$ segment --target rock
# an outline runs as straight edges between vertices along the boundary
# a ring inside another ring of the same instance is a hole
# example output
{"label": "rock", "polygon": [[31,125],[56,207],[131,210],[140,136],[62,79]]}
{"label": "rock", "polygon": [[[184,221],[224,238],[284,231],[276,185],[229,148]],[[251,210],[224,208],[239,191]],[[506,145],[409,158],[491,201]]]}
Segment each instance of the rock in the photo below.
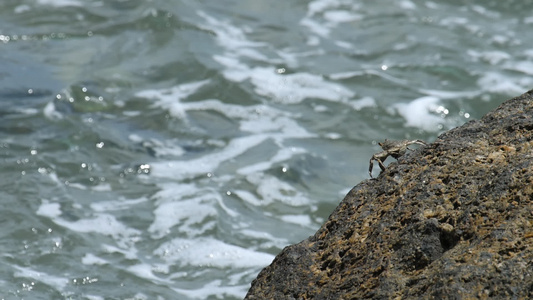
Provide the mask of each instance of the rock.
{"label": "rock", "polygon": [[365,180],[352,189],[321,228],[311,237],[295,245],[286,247],[269,266],[263,269],[253,283],[245,299],[347,299],[370,298],[397,299],[420,298],[446,298],[459,299],[482,298],[516,299],[533,298],[533,90],[521,96],[507,101],[478,121],[473,121],[440,135],[435,142],[408,153],[394,162],[375,180]]}

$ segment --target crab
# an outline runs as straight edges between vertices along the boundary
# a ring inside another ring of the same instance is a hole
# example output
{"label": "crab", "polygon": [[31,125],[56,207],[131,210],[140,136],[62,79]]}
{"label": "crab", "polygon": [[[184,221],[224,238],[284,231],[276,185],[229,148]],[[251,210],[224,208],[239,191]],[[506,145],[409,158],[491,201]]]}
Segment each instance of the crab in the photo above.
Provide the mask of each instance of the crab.
{"label": "crab", "polygon": [[383,163],[389,156],[391,156],[396,159],[397,159],[405,154],[407,150],[413,150],[407,147],[412,144],[427,145],[427,143],[421,140],[399,140],[397,141],[384,139],[386,140],[382,143],[377,143],[382,147],[383,151],[377,153],[372,156],[370,160],[369,169],[369,174],[372,179],[373,160],[377,161],[382,171],[384,171],[386,167]]}

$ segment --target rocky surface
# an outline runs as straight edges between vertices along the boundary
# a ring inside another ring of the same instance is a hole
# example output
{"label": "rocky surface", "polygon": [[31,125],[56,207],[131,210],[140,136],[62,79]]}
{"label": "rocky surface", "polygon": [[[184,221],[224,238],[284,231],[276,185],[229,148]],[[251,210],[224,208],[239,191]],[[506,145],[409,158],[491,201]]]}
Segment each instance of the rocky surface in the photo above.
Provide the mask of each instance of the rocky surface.
{"label": "rocky surface", "polygon": [[297,244],[285,248],[268,267],[263,270],[253,282],[245,299],[345,299],[376,298],[380,299],[441,298],[463,299],[480,298],[518,299],[533,298],[533,90],[521,96],[507,101],[478,121],[473,121],[440,135],[435,142],[411,152],[393,162],[376,180],[365,180],[353,188],[315,235]]}

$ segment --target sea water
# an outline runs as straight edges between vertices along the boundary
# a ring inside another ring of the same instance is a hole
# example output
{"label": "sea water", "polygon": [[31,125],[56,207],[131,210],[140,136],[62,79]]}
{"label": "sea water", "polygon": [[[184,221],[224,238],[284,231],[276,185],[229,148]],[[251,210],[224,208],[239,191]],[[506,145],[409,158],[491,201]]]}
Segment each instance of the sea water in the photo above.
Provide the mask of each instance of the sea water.
{"label": "sea water", "polygon": [[0,3],[0,185],[1,213],[0,299],[242,299],[254,278],[285,247],[313,235],[352,186],[369,178],[367,171],[370,155],[380,150],[376,143],[386,138],[435,140],[440,133],[481,116],[509,98],[520,94],[533,87],[532,1],[506,1],[471,4],[460,1],[362,1],[332,0],[292,1],[177,1],[17,0]]}

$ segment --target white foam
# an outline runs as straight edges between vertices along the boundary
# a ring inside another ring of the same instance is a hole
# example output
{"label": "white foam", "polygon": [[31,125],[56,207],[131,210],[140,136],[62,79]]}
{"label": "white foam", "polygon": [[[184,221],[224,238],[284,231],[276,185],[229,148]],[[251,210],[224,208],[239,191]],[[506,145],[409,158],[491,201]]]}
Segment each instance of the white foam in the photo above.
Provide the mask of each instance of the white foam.
{"label": "white foam", "polygon": [[[145,139],[137,134],[133,134],[127,137],[132,141],[136,143],[141,144],[145,147],[149,147],[154,151],[156,156],[182,156],[185,152],[181,146],[175,143],[179,142],[171,139],[162,141],[154,138]],[[185,117],[185,111],[183,111],[182,117]],[[179,107],[180,105],[178,102],[177,104]]]}
{"label": "white foam", "polygon": [[171,115],[178,118],[185,118],[185,112],[183,106],[179,105],[180,104],[180,100],[184,99],[198,91],[201,87],[209,83],[209,80],[203,80],[201,81],[191,82],[182,84],[172,88],[167,89],[155,90],[146,90],[136,93],[136,96],[146,98],[153,99],[157,99],[157,102],[153,105],[156,107],[160,107],[164,109],[168,110]]}
{"label": "white foam", "polygon": [[181,180],[187,178],[198,176],[203,174],[212,173],[217,169],[220,164],[245,152],[251,148],[257,146],[268,138],[268,135],[252,135],[233,139],[225,148],[220,151],[205,155],[199,158],[190,160],[176,160],[164,162],[157,162],[151,163],[152,169],[151,176],[154,177],[171,178],[174,180]]}
{"label": "white foam", "polygon": [[130,134],[128,137],[129,140],[136,143],[141,143],[144,139],[144,138],[137,134]]}
{"label": "white foam", "polygon": [[94,211],[99,212],[108,212],[113,211],[126,210],[130,209],[136,205],[148,201],[148,198],[143,197],[136,199],[124,199],[122,198],[119,200],[106,201],[91,203],[90,206]]}
{"label": "white foam", "polygon": [[221,197],[216,197],[215,199],[220,208],[230,217],[235,218],[239,216],[240,215],[239,212],[236,211],[231,209],[224,203],[224,199]]}
{"label": "white foam", "polygon": [[120,247],[127,248],[136,242],[141,232],[135,229],[130,228],[119,222],[113,215],[102,213],[95,213],[92,217],[71,222],[60,217],[61,213],[59,204],[55,203],[50,203],[46,200],[43,200],[36,214],[48,217],[56,224],[64,227],[70,230],[85,233],[92,232],[113,237]]}
{"label": "white foam", "polygon": [[111,215],[107,214],[98,214],[93,218],[87,219],[83,219],[73,222],[66,221],[62,219],[58,219],[54,220],[56,224],[61,225],[72,230],[85,233],[90,232],[94,232],[116,237],[135,235],[140,234],[140,232],[134,229],[128,228],[121,223],[117,221],[115,217]]}
{"label": "white foam", "polygon": [[[154,220],[148,229],[154,238],[160,238],[169,233],[171,228],[179,224],[176,230],[184,233],[191,237],[200,235],[206,231],[215,227],[216,225],[213,219],[217,216],[217,211],[213,204],[219,201],[220,195],[214,193],[202,194],[186,199],[182,191],[182,187],[185,189],[191,188],[186,185],[175,184],[171,186],[167,184],[165,188],[153,197],[158,200],[157,208],[154,211]],[[170,191],[174,196],[162,198],[162,195],[168,195]],[[196,190],[195,194],[200,192]]]}
{"label": "white foam", "polygon": [[470,25],[469,19],[465,17],[452,15],[452,16],[447,17],[443,18],[439,21],[439,24],[445,27],[455,28],[456,27],[466,27],[469,23]]}
{"label": "white foam", "polygon": [[87,186],[79,183],[70,183],[67,185],[71,188],[75,188],[81,190],[86,190],[88,189]]}
{"label": "white foam", "polygon": [[408,103],[399,103],[392,106],[397,110],[397,111],[406,121],[406,126],[417,127],[429,131],[435,131],[440,130],[439,125],[443,123],[443,118],[433,113],[439,108],[439,98],[431,96],[426,96],[414,100]]}
{"label": "white foam", "polygon": [[352,43],[344,41],[338,40],[336,42],[335,40],[335,45],[336,45],[342,48],[350,49],[354,48],[354,45]]}
{"label": "white foam", "polygon": [[[240,130],[254,133],[271,132],[282,132],[287,133],[287,137],[309,137],[313,136],[304,129],[298,125],[296,121],[290,118],[283,116],[273,116],[268,118],[261,118],[244,120],[240,122]],[[277,134],[273,134],[272,137],[277,136]]]}
{"label": "white foam", "polygon": [[317,21],[310,18],[305,18],[300,21],[300,25],[307,27],[311,32],[319,36],[320,37],[325,37],[329,36],[331,30],[328,27],[321,23]]}
{"label": "white foam", "polygon": [[14,8],[14,12],[17,13],[23,13],[27,11],[31,10],[31,6],[30,6],[26,4],[21,4],[23,5],[19,5]]}
{"label": "white foam", "polygon": [[280,216],[280,218],[284,222],[296,224],[300,225],[304,227],[310,227],[314,224],[313,223],[309,215],[284,215]]}
{"label": "white foam", "polygon": [[257,42],[249,41],[246,36],[247,27],[237,27],[232,25],[227,21],[221,20],[211,16],[206,13],[202,11],[197,11],[197,14],[201,17],[207,22],[202,25],[209,27],[206,29],[212,30],[216,33],[217,41],[218,39],[223,46],[230,48],[234,50],[238,50],[244,48],[249,48],[265,46],[266,44],[262,42]]}
{"label": "white foam", "polygon": [[242,57],[249,58],[253,59],[257,61],[269,61],[269,58],[258,51],[254,49],[248,48],[239,48],[235,54]]}
{"label": "white foam", "polygon": [[156,177],[171,178],[178,180],[215,172],[218,167],[223,163],[237,157],[260,144],[266,140],[271,138],[281,142],[283,139],[293,137],[308,137],[312,136],[299,127],[295,122],[288,118],[280,118],[274,119],[276,126],[268,126],[269,122],[264,120],[250,120],[242,122],[243,130],[249,129],[252,130],[270,130],[281,131],[281,133],[263,134],[259,134],[232,139],[226,147],[196,159],[186,160],[177,160],[151,163],[152,169],[152,176]]}
{"label": "white foam", "polygon": [[456,99],[454,100],[461,98],[473,98],[478,96],[483,92],[479,91],[448,91],[442,90],[422,89],[418,89],[419,92],[426,95],[435,97],[439,99]]}
{"label": "white foam", "polygon": [[63,115],[59,112],[56,109],[53,101],[49,102],[48,102],[43,109],[43,113],[45,117],[51,120],[59,120],[63,118]]}
{"label": "white foam", "polygon": [[[273,63],[277,59],[272,59],[258,52],[255,48],[268,46],[263,43],[259,43],[247,40],[245,29],[233,26],[228,22],[219,20],[210,16],[206,13],[201,11],[197,14],[205,20],[206,29],[216,32],[216,36],[220,45],[226,49],[225,53],[216,55],[212,58],[226,68],[222,72],[227,79],[237,82],[248,80],[254,85],[257,94],[269,97],[278,102],[292,104],[297,103],[309,98],[319,98],[332,101],[340,101],[351,97],[355,94],[341,85],[327,81],[321,76],[304,73],[280,74],[275,67],[250,67],[242,62],[241,58],[253,59],[257,61]],[[342,22],[355,19],[356,15],[343,11],[333,11],[329,14],[330,18]],[[295,64],[295,55],[278,50],[278,55],[288,60],[288,64]],[[328,29],[322,26],[323,30],[320,34],[327,35]],[[301,22],[312,24],[313,20],[307,19]]]}
{"label": "white foam", "polygon": [[[161,189],[153,197],[156,201],[157,208],[154,210],[155,218],[149,230],[159,237],[169,232],[169,229],[177,224],[194,226],[194,224],[199,223],[204,219],[210,217],[214,217],[218,214],[215,208],[216,204],[226,213],[233,218],[239,214],[226,206],[222,198],[218,192],[209,188],[200,188],[193,184],[162,183],[157,186]],[[194,229],[184,226],[184,231],[192,235],[199,230]],[[207,224],[209,229],[212,224]],[[221,182],[227,179],[221,178]],[[184,223],[182,218],[187,219]]]}
{"label": "white foam", "polygon": [[213,59],[221,64],[227,68],[222,73],[226,79],[236,82],[241,82],[249,78],[250,68],[242,63],[235,57],[218,55],[214,55]]}
{"label": "white foam", "polygon": [[93,254],[89,253],[87,253],[82,257],[81,262],[86,265],[103,265],[108,264],[110,263],[106,260],[98,257]]}
{"label": "white foam", "polygon": [[335,24],[340,23],[350,22],[357,21],[361,20],[363,18],[361,14],[356,14],[352,12],[344,10],[329,10],[324,13],[324,18],[330,22]]}
{"label": "white foam", "polygon": [[112,191],[111,185],[108,183],[100,183],[95,186],[93,186],[90,188],[94,191],[101,192],[108,191]]}
{"label": "white foam", "polygon": [[[293,115],[264,105],[244,106],[222,103],[221,101],[214,99],[182,103],[180,99],[193,93],[199,87],[205,82],[187,85],[193,89],[182,89],[154,90],[138,93],[139,96],[149,97],[154,100],[155,105],[166,108],[175,114],[179,111],[176,116],[186,119],[188,111],[215,111],[233,120],[239,120],[241,131],[254,133],[254,135],[241,137],[232,139],[227,145],[219,145],[221,149],[196,159],[167,161],[151,163],[152,176],[170,178],[177,180],[214,172],[222,163],[239,156],[268,139],[273,139],[278,143],[282,143],[285,138],[309,138],[314,136],[301,127],[295,120]],[[187,90],[187,93],[180,93],[174,97],[176,90]],[[132,140],[137,141],[143,138],[133,135]],[[154,145],[155,149],[166,149],[160,145]]]}
{"label": "white foam", "polygon": [[384,79],[396,84],[403,86],[409,86],[410,82],[406,80],[395,77],[382,70],[367,69],[362,71],[357,71],[343,72],[331,74],[327,77],[334,80],[345,79],[356,77],[359,77],[368,75],[372,75],[377,76]]}
{"label": "white foam", "polygon": [[362,76],[366,74],[365,71],[350,71],[346,72],[343,72],[330,74],[328,77],[331,79],[335,80],[339,80],[351,78],[359,76]]}
{"label": "white foam", "polygon": [[281,58],[281,62],[275,62],[276,60],[271,61],[271,63],[282,64],[283,64],[289,68],[297,68],[299,64],[299,60],[303,58],[304,59],[307,57],[318,55],[322,55],[325,54],[325,51],[321,49],[317,48],[317,49],[309,51],[303,52],[292,52],[285,50],[276,50],[276,54]]}
{"label": "white foam", "polygon": [[471,4],[470,9],[482,15],[489,17],[489,18],[498,19],[502,16],[501,15],[499,12],[491,11],[484,7],[485,6],[477,5],[472,5]]}
{"label": "white foam", "polygon": [[246,180],[257,188],[256,189],[255,194],[246,190],[237,189],[232,192],[242,200],[255,206],[266,206],[276,202],[283,203],[290,206],[302,206],[309,205],[309,199],[306,195],[299,191],[288,183],[283,181],[276,177],[262,172],[256,172],[258,169],[247,168],[239,172],[246,174]]}
{"label": "white foam", "polygon": [[[363,19],[363,15],[355,13],[353,12],[359,10],[359,4],[347,1],[331,0],[318,0],[309,2],[306,16],[300,21],[300,25],[307,27],[309,31],[323,38],[328,38],[332,29],[343,23],[350,22],[359,21]],[[348,8],[347,6],[352,6]]]}
{"label": "white foam", "polygon": [[128,248],[137,241],[141,232],[138,230],[128,227],[116,220],[116,219],[113,215],[105,214],[97,214],[92,218],[82,219],[77,221],[71,222],[58,218],[53,219],[54,222],[59,225],[74,231],[86,233],[91,232],[113,237],[119,246],[126,248]]}
{"label": "white foam", "polygon": [[62,214],[59,203],[49,203],[48,200],[43,200],[43,203],[41,204],[36,212],[37,215],[44,216],[50,218],[55,218],[61,215]]}
{"label": "white foam", "polygon": [[64,290],[69,283],[69,280],[66,278],[56,276],[40,271],[35,270],[31,268],[27,268],[14,265],[11,266],[19,271],[14,273],[14,277],[21,277],[30,279],[33,281],[38,281],[50,286],[59,291]]}
{"label": "white foam", "polygon": [[142,112],[140,111],[123,111],[122,114],[129,117],[134,117],[142,115]]}
{"label": "white foam", "polygon": [[312,35],[310,35],[305,38],[307,38],[306,43],[309,46],[313,46],[311,47],[318,46],[320,43],[320,38],[318,36]]}
{"label": "white foam", "polygon": [[172,284],[172,280],[167,280],[158,276],[154,274],[154,266],[152,265],[141,263],[142,264],[137,264],[127,267],[127,271],[141,278],[149,280],[150,282],[159,283]]}
{"label": "white foam", "polygon": [[278,178],[264,173],[254,173],[245,177],[251,183],[257,187],[256,191],[261,200],[254,202],[264,205],[274,202],[281,202],[290,206],[298,206],[309,205],[309,199],[302,193],[286,182],[282,181]]}
{"label": "white foam", "polygon": [[15,108],[14,110],[22,114],[27,115],[35,115],[39,113],[40,111],[39,109],[33,108]]}
{"label": "white foam", "polygon": [[249,288],[249,285],[231,286],[224,286],[221,280],[214,280],[202,286],[197,289],[185,289],[173,288],[173,290],[188,297],[190,299],[202,299],[215,298],[219,299],[232,298],[243,298]]}
{"label": "white foam", "polygon": [[245,268],[262,267],[269,264],[274,259],[273,255],[255,251],[226,243],[212,238],[201,237],[194,239],[175,239],[164,243],[154,251],[154,255],[156,255],[168,262],[182,266],[190,265],[200,267],[227,268]]}
{"label": "white foam", "polygon": [[529,17],[524,17],[523,21],[525,25],[526,24],[532,24],[533,22],[533,16],[527,16]]}
{"label": "white foam", "polygon": [[413,2],[408,0],[401,0],[403,1],[399,1],[398,4],[400,7],[400,8],[404,9],[413,10],[417,9],[417,5]]}
{"label": "white foam", "polygon": [[226,66],[227,70],[223,71],[224,76],[229,80],[240,82],[249,79],[255,87],[254,91],[260,95],[266,96],[277,102],[289,104],[299,103],[306,99],[313,98],[317,98],[332,101],[341,101],[353,97],[354,93],[341,85],[326,81],[322,76],[305,73],[281,74],[273,67],[257,67],[249,68],[241,63],[235,58],[229,58],[218,55],[214,58]]}
{"label": "white foam", "polygon": [[[168,279],[162,278],[154,273],[155,272],[163,274],[168,274],[169,270],[169,264],[153,264],[139,263],[127,267],[123,270],[141,278],[146,279],[154,283],[172,285],[173,281]],[[110,263],[106,260],[102,259],[92,254],[86,254],[82,259],[82,263],[88,265],[105,265]]]}
{"label": "white foam", "polygon": [[[84,298],[88,299],[89,300],[105,300],[105,298],[100,296],[90,295],[84,294]],[[139,297],[138,299],[140,299]]]}
{"label": "white foam", "polygon": [[[195,184],[191,184],[179,183],[172,182],[170,183],[163,183],[157,184],[160,190],[156,193],[151,198],[162,202],[166,200],[171,201],[185,197],[193,196],[198,193],[198,189]],[[175,192],[179,191],[179,193]]]}
{"label": "white foam", "polygon": [[504,61],[506,61],[512,58],[511,55],[506,52],[500,51],[478,51],[470,49],[468,51],[467,49],[467,54],[474,58],[475,60],[481,59],[484,61],[488,62],[493,65],[496,65]]}
{"label": "white foam", "polygon": [[342,1],[336,0],[317,0],[313,1],[310,1],[308,5],[307,14],[311,16],[317,14],[321,13],[331,7],[336,7],[340,5]]}
{"label": "white foam", "polygon": [[515,82],[515,79],[506,75],[496,72],[486,72],[479,78],[477,82],[481,89],[486,92],[507,94],[512,95],[520,94],[526,91],[526,89]]}
{"label": "white foam", "polygon": [[302,154],[308,152],[302,148],[290,147],[292,148],[283,148],[279,149],[276,155],[268,160],[269,161],[264,161],[243,167],[237,170],[237,173],[245,175],[265,171],[271,168],[274,164],[289,160],[296,155]]}
{"label": "white foam", "polygon": [[377,106],[375,99],[371,97],[364,97],[358,100],[353,100],[349,102],[350,105],[354,110],[358,111],[364,108],[369,107],[373,107]]}
{"label": "white foam", "polygon": [[518,61],[514,63],[507,66],[505,66],[509,69],[513,70],[518,71],[527,75],[533,75],[533,62],[529,61]]}
{"label": "white foam", "polygon": [[261,206],[270,204],[271,203],[266,203],[255,195],[247,190],[236,189],[232,191],[235,194],[241,199],[246,202],[253,205],[254,206]]}
{"label": "white foam", "polygon": [[317,98],[332,101],[343,101],[354,96],[353,92],[338,84],[326,81],[322,76],[314,75],[306,73],[297,73],[285,75],[281,75],[276,72],[274,68],[254,68],[250,75],[250,80],[255,86],[255,92],[261,95],[270,97],[275,101],[288,104],[292,104],[299,103],[306,99],[313,98]]}
{"label": "white foam", "polygon": [[342,138],[342,135],[338,133],[334,132],[330,132],[323,135],[323,136],[328,139],[336,140]]}
{"label": "white foam", "polygon": [[135,247],[123,248],[119,248],[115,246],[106,244],[102,244],[101,246],[103,250],[104,251],[108,253],[118,253],[122,255],[126,258],[131,260],[138,259],[138,253],[136,248]]}
{"label": "white foam", "polygon": [[223,103],[219,100],[213,99],[207,99],[207,100],[192,102],[183,104],[186,110],[208,111],[209,110],[215,111],[226,116],[226,117],[231,118],[245,119],[250,116],[247,115],[261,112],[261,114],[270,116],[279,112],[275,110],[263,105],[244,107],[246,106]]}
{"label": "white foam", "polygon": [[248,229],[242,229],[238,231],[242,236],[247,237],[254,240],[254,241],[258,242],[257,247],[263,249],[276,248],[281,249],[287,246],[290,242],[289,240],[279,237],[277,233],[275,236],[267,232],[263,231],[259,231]]}
{"label": "white foam", "polygon": [[85,4],[84,3],[79,1],[73,0],[36,0],[36,4],[42,5],[46,5],[58,7],[71,6],[82,6]]}

